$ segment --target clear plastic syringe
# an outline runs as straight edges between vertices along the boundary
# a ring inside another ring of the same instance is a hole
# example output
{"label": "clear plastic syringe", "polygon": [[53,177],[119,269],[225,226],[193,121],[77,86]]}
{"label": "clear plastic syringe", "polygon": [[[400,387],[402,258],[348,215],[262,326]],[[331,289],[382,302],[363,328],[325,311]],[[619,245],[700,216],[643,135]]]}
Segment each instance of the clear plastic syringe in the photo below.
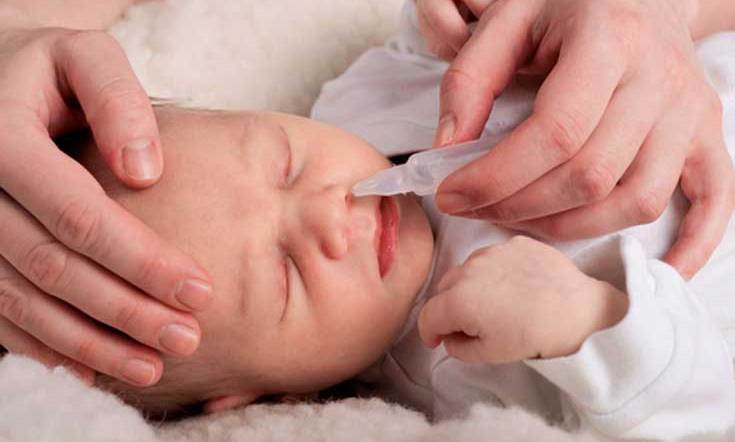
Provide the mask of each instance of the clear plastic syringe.
{"label": "clear plastic syringe", "polygon": [[498,134],[481,138],[474,141],[423,151],[410,156],[406,163],[383,170],[368,178],[357,183],[351,191],[354,196],[380,195],[385,196],[412,192],[421,196],[435,193],[438,186],[451,173],[488,152],[506,134]]}

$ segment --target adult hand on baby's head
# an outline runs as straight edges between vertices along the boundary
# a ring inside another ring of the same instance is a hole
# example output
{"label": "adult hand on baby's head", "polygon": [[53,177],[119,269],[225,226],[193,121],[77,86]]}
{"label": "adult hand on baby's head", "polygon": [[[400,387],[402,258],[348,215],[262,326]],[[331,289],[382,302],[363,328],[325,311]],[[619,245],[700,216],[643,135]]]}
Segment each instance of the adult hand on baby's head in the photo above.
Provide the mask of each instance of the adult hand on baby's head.
{"label": "adult hand on baby's head", "polygon": [[547,76],[536,97],[533,113],[489,153],[447,178],[439,189],[437,203],[442,211],[462,216],[484,218],[549,239],[563,240],[592,237],[659,218],[678,183],[691,204],[675,244],[665,259],[689,278],[705,263],[721,239],[735,205],[735,174],[723,140],[721,104],[697,62],[689,26],[702,33],[707,14],[735,14],[732,2],[721,3],[728,11],[690,1],[651,0],[631,2],[615,0],[466,0],[462,2],[480,19],[476,31],[471,35],[454,0],[417,0],[420,26],[432,49],[453,60],[441,84],[441,116],[436,145],[472,140],[481,134],[496,96],[500,94],[518,70]]}
{"label": "adult hand on baby's head", "polygon": [[[89,381],[97,371],[140,385],[154,384],[161,375],[162,363],[158,350],[173,354],[190,354],[198,346],[199,330],[196,320],[184,311],[203,309],[211,296],[207,274],[187,256],[158,239],[147,227],[109,199],[94,178],[80,165],[57,148],[51,138],[89,126],[106,161],[117,177],[129,186],[147,187],[159,179],[163,167],[158,132],[151,105],[117,43],[105,33],[46,28],[31,29],[7,28],[0,33],[0,189],[0,344],[13,352],[25,354],[51,365],[67,364]],[[105,326],[113,327],[127,336],[116,333]]]}
{"label": "adult hand on baby's head", "polygon": [[418,322],[420,335],[426,346],[435,347],[443,342],[449,355],[467,362],[506,363],[537,357],[551,358],[573,354],[593,332],[612,326],[620,321],[627,311],[627,296],[608,284],[589,277],[583,273],[562,253],[547,245],[525,237],[515,237],[506,243],[477,250],[461,265],[445,273],[437,288],[437,292],[423,307]]}

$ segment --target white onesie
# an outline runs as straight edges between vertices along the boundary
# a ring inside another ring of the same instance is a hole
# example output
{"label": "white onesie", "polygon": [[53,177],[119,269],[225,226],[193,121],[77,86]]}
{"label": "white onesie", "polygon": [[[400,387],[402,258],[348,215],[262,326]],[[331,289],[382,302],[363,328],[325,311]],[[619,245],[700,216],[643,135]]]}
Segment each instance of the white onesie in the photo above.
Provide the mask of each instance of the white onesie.
{"label": "white onesie", "polygon": [[[732,368],[735,351],[735,222],[731,223],[727,235],[706,267],[688,284],[674,270],[659,260],[670,247],[687,204],[679,194],[658,221],[594,239],[552,244],[570,256],[584,272],[615,284],[630,296],[629,312],[618,325],[591,335],[577,354],[561,358],[500,365],[470,365],[449,357],[442,346],[430,351],[420,341],[416,327],[417,314],[446,270],[461,263],[476,249],[508,240],[511,233],[488,222],[451,217],[438,213],[430,197],[423,200],[436,237],[434,265],[431,274],[418,297],[403,333],[370,376],[393,398],[441,419],[463,415],[472,404],[482,401],[505,406],[522,406],[570,429],[583,425],[613,437],[669,440],[699,434],[694,440],[703,440],[705,432],[713,437],[735,424],[735,379]],[[447,65],[429,54],[417,29],[413,1],[407,1],[400,34],[385,47],[368,51],[337,79],[327,84],[313,109],[312,116],[362,136],[388,157],[431,145],[438,117],[438,86]],[[735,33],[713,37],[698,46],[700,57],[725,106],[725,137],[732,156],[735,151]],[[513,84],[495,103],[485,134],[504,132],[524,119],[531,111],[535,90]]]}

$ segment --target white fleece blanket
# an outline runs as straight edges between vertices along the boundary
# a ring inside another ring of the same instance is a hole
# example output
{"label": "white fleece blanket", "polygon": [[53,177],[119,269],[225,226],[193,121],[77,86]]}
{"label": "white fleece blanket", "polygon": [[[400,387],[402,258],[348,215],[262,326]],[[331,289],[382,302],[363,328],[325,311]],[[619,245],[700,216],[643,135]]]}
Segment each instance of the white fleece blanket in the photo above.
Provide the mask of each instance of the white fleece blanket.
{"label": "white fleece blanket", "polygon": [[[266,109],[307,114],[323,82],[339,74],[367,47],[381,43],[396,30],[402,0],[167,0],[138,5],[111,30],[126,50],[136,71],[150,95],[181,99],[188,105],[232,109]],[[62,369],[50,370],[28,359],[9,355],[0,362],[0,440],[41,442],[46,441],[261,441],[284,440],[313,441],[499,441],[593,441],[592,435],[570,435],[547,426],[539,419],[518,410],[504,410],[482,405],[477,405],[466,419],[432,425],[416,412],[377,400],[348,400],[326,404],[258,405],[226,413],[164,425],[145,421],[138,413],[113,396],[83,385]]]}
{"label": "white fleece blanket", "polygon": [[[333,441],[377,441],[468,442],[472,441],[505,442],[528,441],[559,442],[571,440],[572,436],[546,426],[541,420],[518,410],[505,410],[483,406],[476,406],[469,417],[461,421],[448,421],[433,426],[419,413],[375,399],[352,399],[324,404],[256,405],[216,415],[199,417],[165,425],[146,421],[132,408],[124,404],[114,396],[86,386],[64,369],[50,370],[32,360],[16,356],[6,356],[0,366],[0,441],[57,442],[63,441],[96,442],[224,442],[297,441],[310,442]],[[579,442],[596,440],[590,436],[576,435],[573,439]]]}

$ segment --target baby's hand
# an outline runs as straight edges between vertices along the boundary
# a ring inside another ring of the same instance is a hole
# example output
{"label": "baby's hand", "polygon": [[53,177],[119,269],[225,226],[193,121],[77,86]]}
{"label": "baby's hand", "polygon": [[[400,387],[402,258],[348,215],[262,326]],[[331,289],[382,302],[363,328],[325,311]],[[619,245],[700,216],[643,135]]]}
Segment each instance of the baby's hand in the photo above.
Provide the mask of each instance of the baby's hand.
{"label": "baby's hand", "polygon": [[626,313],[628,304],[627,296],[608,284],[585,275],[564,255],[552,247],[526,237],[518,236],[503,244],[484,248],[473,253],[464,264],[447,272],[439,283],[437,293],[423,308],[418,323],[420,334],[425,344],[433,348],[443,342],[449,355],[467,362],[504,363],[539,357],[548,358],[565,356],[575,353],[587,337],[593,333],[618,323]]}

